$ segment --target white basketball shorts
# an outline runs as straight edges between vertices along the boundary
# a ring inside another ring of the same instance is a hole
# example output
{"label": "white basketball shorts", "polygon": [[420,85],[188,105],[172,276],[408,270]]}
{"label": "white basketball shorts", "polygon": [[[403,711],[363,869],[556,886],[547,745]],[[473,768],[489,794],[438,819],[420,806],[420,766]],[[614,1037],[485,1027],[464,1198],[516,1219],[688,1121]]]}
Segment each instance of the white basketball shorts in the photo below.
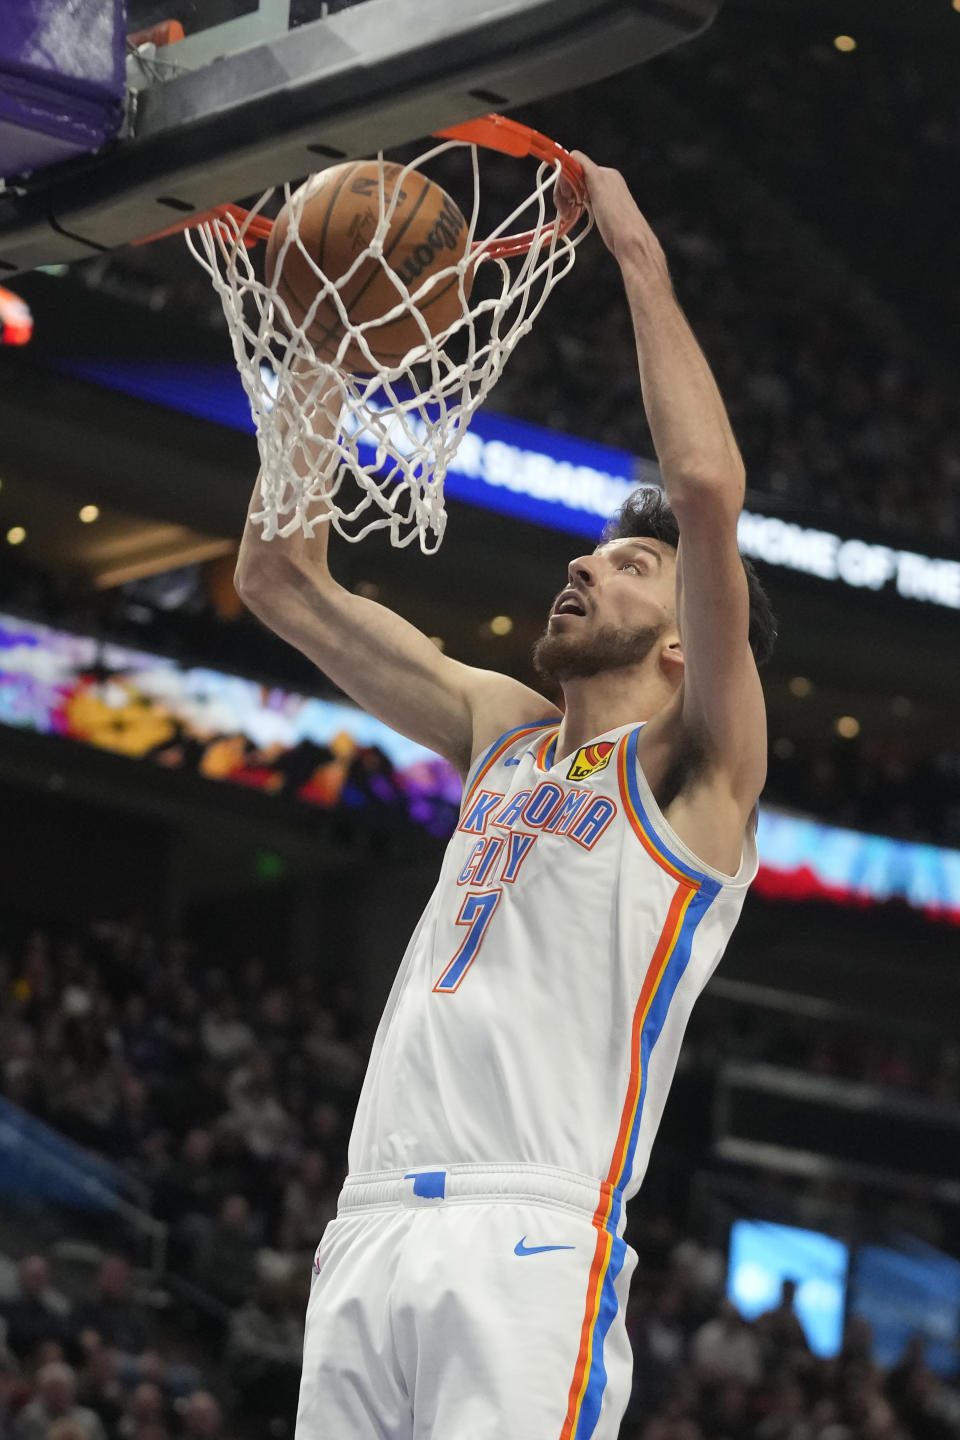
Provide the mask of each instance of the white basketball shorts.
{"label": "white basketball shorts", "polygon": [[609,1186],[550,1166],[455,1166],[350,1176],[318,1248],[308,1305],[296,1440],[615,1440],[629,1396],[633,1363],[623,1317],[636,1255],[610,1227],[622,1210]]}

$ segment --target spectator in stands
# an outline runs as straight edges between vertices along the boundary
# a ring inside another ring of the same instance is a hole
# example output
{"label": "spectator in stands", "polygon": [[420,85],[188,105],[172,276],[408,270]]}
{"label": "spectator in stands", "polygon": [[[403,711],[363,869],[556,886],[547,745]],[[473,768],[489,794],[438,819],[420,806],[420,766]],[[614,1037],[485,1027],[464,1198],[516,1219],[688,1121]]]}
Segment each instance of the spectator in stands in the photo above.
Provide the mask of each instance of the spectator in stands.
{"label": "spectator in stands", "polygon": [[864,1373],[872,1370],[873,1337],[871,1324],[863,1316],[851,1314],[845,1325],[840,1359],[844,1368],[847,1373],[859,1372]]}
{"label": "spectator in stands", "polygon": [[916,1334],[910,1338],[904,1351],[898,1362],[888,1373],[886,1383],[886,1393],[899,1410],[903,1409],[908,1400],[914,1380],[917,1374],[926,1367],[925,1355],[926,1344],[924,1335]]}
{"label": "spectator in stands", "polygon": [[339,1107],[327,1099],[312,1106],[306,1118],[303,1138],[306,1148],[317,1148],[327,1155],[334,1167],[342,1160],[345,1167],[348,1129],[348,1118]]}
{"label": "spectator in stands", "polygon": [[750,1391],[747,1385],[730,1379],[717,1387],[704,1387],[698,1416],[704,1435],[722,1437],[722,1440],[747,1440],[753,1434],[754,1422],[750,1407]]}
{"label": "spectator in stands", "polygon": [[352,1044],[338,1038],[336,1017],[327,1009],[318,1006],[311,1016],[311,1027],[304,1041],[303,1049],[317,1072],[322,1076],[325,1083],[340,1091],[349,1091],[362,1080],[363,1059]]}
{"label": "spectator in stands", "polygon": [[47,1340],[55,1340],[65,1345],[75,1336],[76,1328],[71,1319],[68,1301],[52,1292],[49,1262],[43,1255],[30,1255],[21,1260],[17,1270],[18,1290],[17,1296],[0,1304],[0,1321],[6,1326],[6,1344],[19,1360],[26,1361],[32,1357],[38,1345]]}
{"label": "spectator in stands", "polygon": [[299,1026],[294,1016],[290,991],[286,986],[273,985],[263,991],[256,1020],[257,1044],[267,1052],[277,1067],[282,1066],[289,1057]]}
{"label": "spectator in stands", "polygon": [[754,1440],[812,1440],[812,1428],[807,1414],[803,1389],[794,1379],[787,1377],[779,1384],[774,1393],[773,1402],[766,1416],[756,1427]]}
{"label": "spectator in stands", "polygon": [[726,1268],[726,1257],[722,1250],[700,1238],[686,1237],[675,1246],[670,1255],[670,1264],[675,1273],[682,1278],[695,1303],[704,1311],[713,1309],[716,1301],[722,1293]]}
{"label": "spectator in stands", "polygon": [[132,1275],[129,1263],[122,1256],[112,1255],[105,1258],[98,1269],[96,1283],[96,1298],[78,1307],[75,1318],[78,1330],[93,1332],[101,1343],[131,1354],[137,1354],[144,1349],[147,1339],[147,1329],[143,1312],[132,1298]]}
{"label": "spectator in stands", "polygon": [[869,1371],[852,1379],[847,1391],[846,1402],[847,1411],[858,1432],[871,1440],[902,1440],[895,1412],[883,1394],[883,1378],[874,1366]]}
{"label": "spectator in stands", "polygon": [[217,1440],[221,1433],[223,1420],[221,1406],[213,1394],[208,1391],[196,1391],[185,1403],[183,1409],[183,1440]]}
{"label": "spectator in stands", "polygon": [[232,1072],[226,1085],[231,1110],[224,1122],[240,1134],[249,1153],[258,1161],[270,1164],[289,1155],[293,1136],[293,1122],[276,1093],[273,1061],[265,1050],[257,1048],[250,1053],[247,1061]]}
{"label": "spectator in stands", "polygon": [[202,1042],[203,1024],[203,1014],[201,998],[195,985],[180,976],[171,977],[170,992],[165,1001],[164,1032],[173,1053],[171,1069],[174,1076],[183,1065],[194,1069],[200,1057],[206,1052]]}
{"label": "spectator in stands", "polygon": [[38,1024],[56,1008],[56,982],[50,950],[50,936],[42,930],[36,930],[30,935],[25,946],[20,969],[14,984],[13,994],[19,1013],[28,1023]]}
{"label": "spectator in stands", "polygon": [[172,1046],[163,1014],[150,1006],[145,992],[136,992],[127,996],[119,1029],[125,1058],[138,1074],[148,1076],[164,1076],[172,1067]]}
{"label": "spectator in stands", "polygon": [[254,1048],[255,1036],[249,1025],[239,1017],[237,1002],[228,990],[219,996],[212,1008],[204,1017],[201,1028],[203,1048],[207,1055],[218,1064],[227,1067],[237,1064]]}
{"label": "spectator in stands", "polygon": [[14,1404],[18,1379],[18,1373],[15,1360],[9,1352],[0,1347],[0,1440],[15,1440],[14,1433],[15,1408]]}
{"label": "spectator in stands", "polygon": [[53,1423],[46,1434],[46,1440],[88,1440],[87,1433],[82,1424],[74,1418],[66,1417]]}
{"label": "spectator in stands", "polygon": [[192,1261],[192,1279],[226,1306],[242,1305],[253,1289],[257,1273],[258,1234],[248,1201],[242,1194],[227,1196],[221,1206],[216,1221],[198,1234]]}
{"label": "spectator in stands", "polygon": [[303,1346],[302,1296],[292,1295],[290,1283],[282,1279],[261,1281],[256,1294],[231,1318],[227,1354],[230,1375],[244,1409],[266,1421],[296,1413]]}
{"label": "spectator in stands", "polygon": [[150,1420],[143,1423],[137,1431],[137,1440],[170,1440],[169,1433],[164,1423],[160,1420]]}
{"label": "spectator in stands", "polygon": [[886,1394],[906,1427],[911,1440],[955,1440],[960,1433],[960,1396],[948,1391],[939,1378],[926,1364],[925,1355],[926,1344],[924,1336],[916,1335],[911,1338],[901,1359],[886,1378]]}
{"label": "spectator in stands", "polygon": [[84,1366],[78,1377],[77,1394],[78,1402],[98,1415],[109,1440],[116,1440],[118,1423],[124,1411],[124,1399],[123,1388],[118,1371],[118,1352],[111,1347],[99,1343],[90,1349]]}
{"label": "spectator in stands", "polygon": [[2,1044],[2,1073],[3,1092],[10,1101],[28,1110],[40,1113],[44,1111],[44,1076],[40,1057],[39,1030],[11,1017]]}
{"label": "spectator in stands", "polygon": [[224,1199],[235,1193],[242,1193],[254,1179],[255,1173],[242,1135],[237,1127],[230,1122],[229,1115],[224,1111],[214,1132],[213,1167],[218,1183],[218,1189],[214,1213],[219,1212]]}
{"label": "spectator in stands", "polygon": [[53,1362],[43,1366],[36,1375],[36,1395],[20,1412],[14,1424],[14,1440],[46,1440],[53,1425],[59,1421],[68,1421],[77,1426],[84,1440],[106,1440],[105,1431],[97,1414],[92,1410],[77,1404],[75,1371],[63,1362]]}
{"label": "spectator in stands", "polygon": [[[59,1341],[49,1340],[43,1340],[36,1348],[32,1357],[34,1374],[48,1364],[60,1364],[65,1362],[67,1358],[64,1347]],[[82,1336],[80,1342],[82,1346]]]}
{"label": "spectator in stands", "polygon": [[151,1139],[158,1131],[158,1120],[151,1102],[148,1087],[142,1079],[125,1068],[117,1074],[117,1102],[104,1133],[102,1144],[104,1152],[113,1159],[120,1161],[127,1157],[141,1157],[146,1155]]}
{"label": "spectator in stands", "polygon": [[681,1291],[669,1278],[661,1288],[649,1310],[637,1305],[634,1309],[633,1325],[628,1309],[628,1323],[634,1348],[635,1366],[633,1388],[633,1407],[650,1412],[659,1407],[673,1388],[682,1371],[686,1348],[686,1339],[680,1321],[682,1306]]}
{"label": "spectator in stands", "polygon": [[724,1299],[716,1316],[703,1324],[692,1337],[691,1356],[698,1379],[709,1384],[730,1381],[738,1382],[742,1385],[752,1385],[759,1382],[762,1372],[760,1348],[756,1337],[730,1299]]}
{"label": "spectator in stands", "polygon": [[137,1356],[117,1355],[117,1376],[124,1392],[142,1383],[148,1383],[158,1386],[168,1403],[186,1397],[201,1387],[202,1375],[196,1365],[185,1359],[168,1360],[159,1350],[148,1348]]}
{"label": "spectator in stands", "polygon": [[307,1150],[300,1157],[296,1173],[288,1182],[283,1193],[282,1210],[278,1240],[281,1249],[296,1253],[314,1252],[327,1224],[336,1215],[340,1176],[334,1184],[326,1158],[320,1150]]}
{"label": "spectator in stands", "polygon": [[214,1162],[214,1133],[207,1128],[197,1127],[188,1131],[181,1144],[178,1157],[167,1164],[158,1178],[154,1191],[156,1215],[167,1223],[174,1224],[195,1217],[212,1218],[222,1197],[219,1169]]}
{"label": "spectator in stands", "polygon": [[779,1303],[758,1318],[757,1328],[762,1340],[766,1354],[766,1367],[769,1373],[776,1372],[780,1367],[794,1352],[809,1353],[807,1338],[802,1325],[794,1310],[794,1305],[797,1289],[796,1281],[788,1278],[782,1281]]}
{"label": "spectator in stands", "polygon": [[812,1405],[810,1413],[812,1427],[817,1440],[850,1440],[851,1432],[848,1426],[842,1423],[839,1406],[833,1398],[821,1398]]}
{"label": "spectator in stands", "polygon": [[144,1381],[134,1387],[126,1398],[122,1414],[116,1425],[116,1434],[119,1440],[140,1440],[143,1429],[148,1426],[155,1425],[164,1426],[164,1397],[159,1387],[152,1382]]}

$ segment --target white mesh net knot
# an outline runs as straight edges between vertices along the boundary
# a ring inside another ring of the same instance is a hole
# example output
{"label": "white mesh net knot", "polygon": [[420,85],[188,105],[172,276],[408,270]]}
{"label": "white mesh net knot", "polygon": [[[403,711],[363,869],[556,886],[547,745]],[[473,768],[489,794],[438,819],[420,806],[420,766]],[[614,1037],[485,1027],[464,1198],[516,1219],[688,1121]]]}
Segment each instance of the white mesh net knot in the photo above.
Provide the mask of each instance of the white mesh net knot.
{"label": "white mesh net knot", "polygon": [[[274,287],[257,278],[251,254],[251,227],[275,191],[268,191],[248,214],[220,216],[187,233],[188,246],[213,281],[223,306],[236,359],[256,427],[261,466],[258,488],[260,507],[250,513],[266,540],[300,531],[310,538],[317,523],[330,523],[346,540],[360,541],[374,529],[386,528],[393,545],[406,546],[417,536],[425,553],[437,549],[445,529],[444,480],[472,417],[496,383],[516,345],[528,333],[554,285],[573,268],[576,248],[593,223],[586,209],[566,234],[557,223],[552,197],[561,162],[538,164],[535,189],[482,240],[476,238],[481,195],[478,146],[447,139],[404,166],[387,200],[381,170],[379,222],[370,242],[345,275],[328,277],[299,242],[299,222],[309,185],[281,191],[290,219],[274,272],[279,277],[287,249],[296,244],[317,278],[316,297],[297,324]],[[383,261],[383,243],[405,175],[455,148],[470,151],[474,195],[466,249],[458,264],[433,273],[413,290]],[[352,324],[340,294],[354,273],[373,254],[398,291],[395,309],[364,324]],[[413,316],[424,339],[396,365],[379,364],[371,349],[367,329],[404,314]],[[449,276],[457,281],[463,313],[434,337],[417,306],[418,294]],[[308,333],[320,305],[335,305],[344,330],[335,356],[327,362],[318,358]],[[530,230],[530,247],[507,258],[490,253],[520,225]],[[341,366],[351,345],[368,357],[370,374],[353,374]],[[468,272],[483,265],[485,282],[468,298]]]}

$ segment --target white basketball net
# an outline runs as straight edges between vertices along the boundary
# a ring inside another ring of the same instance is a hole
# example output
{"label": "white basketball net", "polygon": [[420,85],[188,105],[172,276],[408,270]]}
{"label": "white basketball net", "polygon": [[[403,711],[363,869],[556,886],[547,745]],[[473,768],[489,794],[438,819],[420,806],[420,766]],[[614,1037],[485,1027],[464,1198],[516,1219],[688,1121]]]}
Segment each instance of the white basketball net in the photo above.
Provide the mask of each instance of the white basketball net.
{"label": "white basketball net", "polygon": [[[258,279],[245,240],[250,223],[276,191],[268,191],[244,219],[218,218],[186,233],[191,252],[212,278],[228,321],[235,357],[252,410],[260,452],[259,508],[250,513],[265,540],[301,531],[310,538],[317,523],[331,523],[344,538],[358,542],[375,529],[386,528],[394,546],[405,546],[417,535],[425,553],[437,549],[445,529],[444,478],[473,415],[498,380],[513,349],[532,326],[553,287],[573,266],[576,247],[592,226],[587,211],[567,235],[558,235],[552,194],[560,165],[540,163],[534,191],[482,241],[476,237],[481,192],[478,146],[447,139],[404,167],[386,204],[381,152],[380,221],[368,246],[342,276],[329,278],[306,253],[297,233],[308,186],[282,192],[291,219],[273,271],[276,285],[288,247],[297,245],[317,276],[317,294],[303,320],[297,325],[275,289]],[[407,173],[456,147],[472,152],[473,200],[466,251],[457,265],[436,271],[412,292],[382,258],[382,247]],[[388,314],[359,325],[351,324],[340,293],[363,262],[375,254],[397,290],[397,304]],[[424,341],[392,367],[377,363],[364,331],[405,314],[415,316]],[[447,329],[433,337],[415,303],[423,291],[456,275],[463,312]],[[319,307],[329,301],[336,306],[345,332],[332,363],[320,361],[307,334]],[[488,247],[520,227],[535,232],[528,252],[508,259],[490,257]],[[481,262],[500,271],[496,285],[476,286],[487,298],[469,301],[463,284],[467,269]],[[369,358],[371,375],[354,375],[337,367],[352,343]],[[454,361],[444,348],[452,343],[460,358]]]}

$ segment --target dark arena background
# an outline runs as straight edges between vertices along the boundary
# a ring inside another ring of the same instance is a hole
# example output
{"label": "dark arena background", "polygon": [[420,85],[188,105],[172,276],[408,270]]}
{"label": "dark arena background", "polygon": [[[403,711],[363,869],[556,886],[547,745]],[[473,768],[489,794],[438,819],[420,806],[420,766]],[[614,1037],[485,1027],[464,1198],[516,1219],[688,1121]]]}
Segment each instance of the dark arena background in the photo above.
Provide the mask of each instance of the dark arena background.
{"label": "dark arena background", "polygon": [[[248,63],[242,104],[224,78],[248,58],[315,35],[385,0],[258,9],[256,0],[91,0],[86,9],[121,35],[119,87],[59,135],[51,121],[24,163],[25,137],[41,107],[12,48],[0,65],[0,725],[0,1440],[247,1440],[292,1437],[311,1261],[346,1172],[346,1144],[375,1026],[458,812],[460,785],[445,763],[352,706],[321,673],[247,614],[232,585],[236,551],[259,461],[218,300],[179,236],[135,248],[144,206],[175,220],[187,168],[208,202],[252,196],[271,180],[296,179],[277,120],[310,103],[328,119],[344,101],[285,91]],[[739,534],[780,615],[780,641],[763,678],[769,714],[769,774],[759,821],[760,872],[723,962],[695,1008],[648,1174],[628,1216],[627,1239],[640,1255],[626,1318],[636,1363],[623,1440],[949,1440],[960,1435],[960,259],[960,0],[726,0],[725,5],[593,6],[647,13],[659,37],[625,69],[599,61],[541,83],[532,40],[514,93],[512,33],[471,82],[472,114],[495,107],[623,172],[667,254],[676,291],[718,379],[747,466],[747,496]],[[332,541],[331,568],[341,583],[400,612],[456,659],[534,681],[529,654],[572,556],[590,548],[631,483],[658,478],[617,267],[593,234],[478,414],[448,482],[449,530],[438,554]],[[358,119],[368,150],[422,137],[390,111],[378,143],[376,88]],[[496,162],[487,199],[504,204],[516,185],[511,161]],[[187,85],[209,72],[201,112]],[[394,93],[383,63],[368,83]],[[396,87],[419,83],[397,61]]]}

